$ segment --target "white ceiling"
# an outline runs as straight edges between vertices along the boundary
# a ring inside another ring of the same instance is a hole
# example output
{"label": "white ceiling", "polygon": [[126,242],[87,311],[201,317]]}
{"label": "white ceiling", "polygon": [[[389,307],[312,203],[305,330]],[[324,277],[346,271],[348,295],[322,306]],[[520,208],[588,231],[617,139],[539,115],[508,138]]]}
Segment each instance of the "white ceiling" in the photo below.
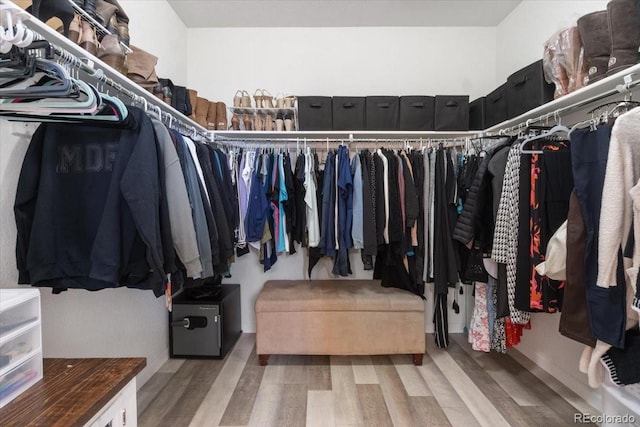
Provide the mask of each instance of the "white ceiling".
{"label": "white ceiling", "polygon": [[188,28],[209,27],[338,27],[381,26],[496,26],[523,0],[437,0],[272,0],[167,0]]}

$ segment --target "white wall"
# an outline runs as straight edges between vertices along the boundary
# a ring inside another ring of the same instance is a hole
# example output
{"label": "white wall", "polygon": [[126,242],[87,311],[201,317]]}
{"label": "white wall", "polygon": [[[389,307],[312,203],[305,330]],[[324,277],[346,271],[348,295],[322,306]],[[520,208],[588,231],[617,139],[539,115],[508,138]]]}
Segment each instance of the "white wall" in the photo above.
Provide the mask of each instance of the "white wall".
{"label": "white wall", "polygon": [[[54,296],[48,288],[42,288],[43,349],[44,357],[147,357],[147,366],[138,377],[138,386],[144,384],[168,358],[169,349],[167,312],[164,306],[164,297],[156,299],[151,291],[123,289],[114,289],[92,292],[81,290],[72,290]],[[171,76],[175,83],[186,81],[186,29],[166,1],[131,1],[123,0],[122,4],[129,16],[132,42],[160,57],[157,70],[161,76]],[[13,211],[13,206],[19,173],[34,125],[14,124],[0,119],[0,258],[0,288],[17,287],[17,273],[15,257],[16,232]],[[157,31],[158,23],[170,25],[171,31]]]}
{"label": "white wall", "polygon": [[493,89],[496,63],[495,40],[496,30],[492,27],[429,28],[367,27],[363,28],[230,28],[188,29],[188,85],[198,90],[199,95],[231,104],[236,89],[246,89],[252,96],[256,88],[267,88],[274,96],[279,92],[287,92],[299,95],[334,95],[353,96],[376,95],[403,95],[468,94],[473,99]]}
{"label": "white wall", "polygon": [[606,9],[608,0],[549,0],[525,0],[497,26],[496,44],[497,48],[496,86],[504,83],[509,75],[521,68],[541,58],[543,54],[543,44],[556,30],[575,25],[580,16],[593,11]]}
{"label": "white wall", "polygon": [[187,79],[187,28],[166,0],[118,0],[130,18],[130,33],[131,43],[153,54],[158,57],[158,63],[156,67],[156,71],[159,77],[171,79],[175,85],[185,86]]}
{"label": "white wall", "polygon": [[[558,29],[575,24],[579,17],[592,11],[606,9],[607,1],[530,1],[524,0],[497,28],[497,64],[496,85],[503,83],[511,73],[541,58],[543,53],[543,43]],[[600,391],[589,388],[586,376],[578,371],[578,362],[582,349],[581,345],[560,335],[558,331],[559,314],[533,314],[532,319],[532,330],[525,330],[523,338],[517,349],[530,359],[575,391],[597,409],[601,407]],[[562,121],[566,124],[585,119],[577,114]]]}

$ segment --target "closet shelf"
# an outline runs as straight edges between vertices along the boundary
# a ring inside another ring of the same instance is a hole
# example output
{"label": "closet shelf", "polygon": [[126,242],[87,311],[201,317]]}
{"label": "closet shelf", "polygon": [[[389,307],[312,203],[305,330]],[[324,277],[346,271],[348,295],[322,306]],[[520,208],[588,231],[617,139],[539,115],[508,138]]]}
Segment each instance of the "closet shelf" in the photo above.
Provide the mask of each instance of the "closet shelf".
{"label": "closet shelf", "polygon": [[446,139],[456,139],[476,136],[477,132],[475,131],[368,131],[357,130],[359,131],[294,131],[290,132],[248,131],[210,131],[211,138],[215,141],[223,141],[226,139],[241,140],[245,139],[247,140],[258,139],[267,140],[271,139],[278,140],[298,141],[302,142],[306,139],[326,139],[331,141],[340,140],[401,140],[417,140],[424,139],[425,144],[431,139],[441,140]]}
{"label": "closet shelf", "polygon": [[540,122],[543,117],[548,117],[550,121],[553,121],[554,113],[562,114],[588,105],[616,95],[622,96],[620,91],[624,91],[640,84],[640,63],[632,66],[593,84],[584,87],[576,91],[535,108],[521,115],[488,128],[478,134],[481,135],[495,134],[504,129],[514,128],[520,125],[526,124],[528,120]]}
{"label": "closet shelf", "polygon": [[266,108],[244,107],[229,107],[229,109],[232,113],[241,114],[246,114],[255,115],[253,114],[266,115],[289,114],[296,114],[296,107],[284,108]]}

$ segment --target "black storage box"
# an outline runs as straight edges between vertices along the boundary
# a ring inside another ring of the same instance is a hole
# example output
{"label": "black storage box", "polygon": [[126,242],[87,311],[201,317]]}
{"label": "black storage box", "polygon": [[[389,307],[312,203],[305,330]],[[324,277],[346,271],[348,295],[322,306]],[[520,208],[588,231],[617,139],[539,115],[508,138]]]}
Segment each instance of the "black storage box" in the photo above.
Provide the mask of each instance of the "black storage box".
{"label": "black storage box", "polygon": [[469,96],[457,96],[437,95],[435,98],[435,125],[434,127],[436,131],[465,131],[469,129]]}
{"label": "black storage box", "polygon": [[400,107],[399,129],[410,131],[432,131],[434,127],[433,118],[434,120],[434,97],[430,96],[402,96],[399,101]]}
{"label": "black storage box", "polygon": [[485,97],[480,97],[473,101],[469,105],[469,130],[483,130],[487,127],[486,124]]}
{"label": "black storage box", "polygon": [[235,343],[241,334],[240,285],[236,284],[222,284],[220,291],[216,294],[200,298],[188,297],[184,292],[173,298],[173,310],[169,314],[170,356],[180,358],[223,358]]}
{"label": "black storage box", "polygon": [[494,125],[502,122],[508,119],[507,114],[507,103],[506,84],[503,84],[486,96],[486,127],[490,127]]}
{"label": "black storage box", "polygon": [[366,99],[366,130],[378,130],[382,131],[389,130],[398,130],[399,110],[399,98],[390,96],[368,96]]}
{"label": "black storage box", "polygon": [[299,129],[306,131],[321,131],[333,129],[332,120],[332,101],[331,97],[317,96],[302,96],[298,98],[298,115]]}
{"label": "black storage box", "polygon": [[333,130],[365,130],[365,97],[336,97],[334,96],[332,100]]}
{"label": "black storage box", "polygon": [[552,100],[554,92],[554,85],[546,82],[544,78],[542,60],[540,60],[512,74],[507,80],[507,112],[508,118],[513,118]]}

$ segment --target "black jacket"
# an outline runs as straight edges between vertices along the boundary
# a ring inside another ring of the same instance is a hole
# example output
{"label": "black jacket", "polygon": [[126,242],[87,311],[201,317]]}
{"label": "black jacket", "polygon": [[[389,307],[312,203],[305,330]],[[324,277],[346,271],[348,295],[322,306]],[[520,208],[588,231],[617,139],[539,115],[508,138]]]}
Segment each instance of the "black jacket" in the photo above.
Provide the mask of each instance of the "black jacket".
{"label": "black jacket", "polygon": [[[23,163],[17,190],[14,208],[17,230],[16,254],[19,273],[19,283],[50,286],[59,292],[72,286],[93,290],[118,286],[124,276],[128,285],[153,290],[156,296],[163,295],[166,283],[160,225],[160,204],[161,192],[155,136],[152,123],[145,113],[134,107],[129,107],[130,127],[100,127],[84,124],[44,123],[35,132]],[[138,266],[146,264],[145,275],[136,283],[132,283],[130,266]],[[144,245],[145,250],[133,250],[136,243]]]}

